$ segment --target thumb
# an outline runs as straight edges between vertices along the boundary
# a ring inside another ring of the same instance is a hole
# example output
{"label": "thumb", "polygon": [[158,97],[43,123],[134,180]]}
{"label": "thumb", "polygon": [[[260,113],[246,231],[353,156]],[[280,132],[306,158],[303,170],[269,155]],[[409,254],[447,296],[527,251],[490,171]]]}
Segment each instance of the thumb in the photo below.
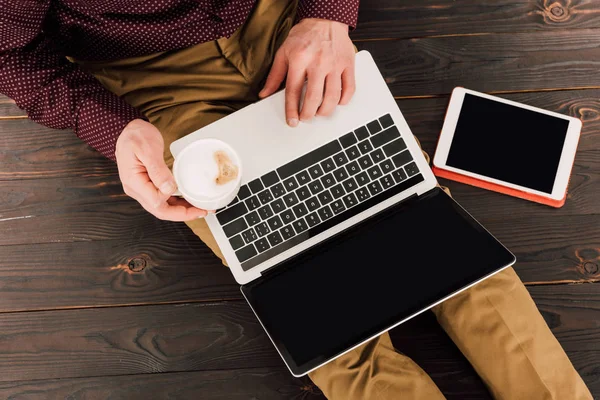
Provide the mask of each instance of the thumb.
{"label": "thumb", "polygon": [[288,66],[288,62],[283,51],[280,49],[276,54],[274,61],[264,87],[260,93],[259,92],[259,97],[263,98],[268,96],[272,94],[278,90],[284,79],[287,73]]}
{"label": "thumb", "polygon": [[173,175],[163,159],[162,149],[157,146],[151,146],[150,148],[146,148],[144,154],[140,154],[140,160],[146,169],[148,176],[154,185],[163,195],[168,196],[172,195],[177,190],[177,186]]}

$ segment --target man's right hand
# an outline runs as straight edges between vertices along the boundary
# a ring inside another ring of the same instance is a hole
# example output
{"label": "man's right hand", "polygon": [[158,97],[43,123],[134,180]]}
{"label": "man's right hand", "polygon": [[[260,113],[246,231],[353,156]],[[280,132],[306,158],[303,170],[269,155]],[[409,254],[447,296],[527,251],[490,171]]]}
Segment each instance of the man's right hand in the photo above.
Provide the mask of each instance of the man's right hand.
{"label": "man's right hand", "polygon": [[158,129],[148,122],[137,119],[132,121],[126,126],[117,140],[115,153],[120,177],[125,193],[136,200],[149,212],[160,219],[174,221],[187,221],[206,216],[207,211],[196,208],[183,199],[171,195],[176,191],[177,187],[173,176],[163,159],[164,141]]}

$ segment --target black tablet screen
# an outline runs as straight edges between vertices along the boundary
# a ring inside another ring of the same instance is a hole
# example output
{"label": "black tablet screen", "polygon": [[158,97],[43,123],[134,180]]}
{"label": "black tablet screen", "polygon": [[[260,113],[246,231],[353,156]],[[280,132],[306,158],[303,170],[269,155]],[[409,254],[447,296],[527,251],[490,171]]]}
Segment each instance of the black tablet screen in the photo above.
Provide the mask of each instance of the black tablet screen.
{"label": "black tablet screen", "polygon": [[473,282],[513,262],[515,257],[507,250],[440,189],[435,189],[426,198],[404,206],[397,206],[388,212],[346,232],[327,243],[314,247],[307,253],[281,267],[276,267],[273,272],[243,287],[243,291],[276,345],[295,373],[301,374]]}
{"label": "black tablet screen", "polygon": [[450,148],[446,165],[503,181],[550,194],[552,193],[561,155],[566,137],[569,121],[564,119],[521,108],[466,93],[458,120],[456,130]]}

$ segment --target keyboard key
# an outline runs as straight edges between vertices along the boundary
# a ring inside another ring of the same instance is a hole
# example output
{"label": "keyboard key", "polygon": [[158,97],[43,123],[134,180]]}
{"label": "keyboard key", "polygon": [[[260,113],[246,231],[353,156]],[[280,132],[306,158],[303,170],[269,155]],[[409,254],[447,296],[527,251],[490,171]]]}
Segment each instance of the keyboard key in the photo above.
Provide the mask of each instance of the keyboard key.
{"label": "keyboard key", "polygon": [[387,114],[380,118],[379,117],[379,121],[383,128],[384,129],[388,128],[389,127],[394,124],[393,120],[390,114]]}
{"label": "keyboard key", "polygon": [[395,184],[393,179],[391,175],[386,175],[382,177],[381,177],[379,181],[383,187],[385,189],[386,189],[394,185]]}
{"label": "keyboard key", "polygon": [[360,202],[364,201],[371,197],[369,191],[365,188],[360,188],[360,189],[356,191],[356,193],[357,197]]}
{"label": "keyboard key", "polygon": [[279,175],[283,180],[298,172],[318,162],[320,162],[324,159],[337,153],[342,150],[341,146],[338,140],[335,140],[322,146],[292,161],[277,169]]}
{"label": "keyboard key", "polygon": [[309,174],[307,171],[303,171],[295,175],[295,176],[300,186],[301,186],[308,183],[311,179]]}
{"label": "keyboard key", "polygon": [[283,224],[279,216],[276,215],[269,219],[267,222],[271,231],[275,231],[282,227],[284,225]]}
{"label": "keyboard key", "polygon": [[340,167],[348,162],[348,159],[344,152],[339,152],[341,153],[336,154],[333,158],[337,166]]}
{"label": "keyboard key", "polygon": [[370,192],[372,196],[374,196],[381,192],[383,189],[378,181],[374,181],[367,186],[369,191]]}
{"label": "keyboard key", "polygon": [[328,174],[321,178],[321,181],[326,189],[330,187],[336,183],[335,179],[333,176],[333,174]]}
{"label": "keyboard key", "polygon": [[320,207],[320,204],[316,196],[313,197],[306,201],[306,205],[309,211],[313,211]]}
{"label": "keyboard key", "polygon": [[385,156],[382,150],[380,149],[378,149],[370,153],[370,155],[375,164],[376,164],[384,160],[385,158]]}
{"label": "keyboard key", "polygon": [[310,175],[312,179],[316,179],[322,176],[323,175],[323,171],[319,164],[315,164],[315,165],[310,167],[308,170]]}
{"label": "keyboard key", "polygon": [[349,195],[344,196],[343,200],[346,207],[349,208],[359,203],[354,193],[347,194]]}
{"label": "keyboard key", "polygon": [[347,156],[350,160],[354,160],[360,156],[361,155],[359,150],[357,146],[353,146],[345,151]]}
{"label": "keyboard key", "polygon": [[254,211],[246,215],[245,219],[249,226],[252,226],[258,224],[261,220],[261,219],[256,211]]}
{"label": "keyboard key", "polygon": [[372,166],[373,164],[372,159],[367,155],[364,156],[358,159],[358,162],[360,166],[361,166],[363,170],[368,168]]}
{"label": "keyboard key", "polygon": [[273,232],[267,236],[267,238],[271,246],[273,247],[279,244],[284,240],[279,232]]}
{"label": "keyboard key", "polygon": [[356,180],[359,186],[363,186],[371,181],[370,180],[370,179],[367,172],[365,171],[363,171],[355,177]]}
{"label": "keyboard key", "polygon": [[389,159],[387,159],[380,164],[379,165],[381,169],[384,174],[392,172],[395,168],[392,161]]}
{"label": "keyboard key", "polygon": [[407,176],[403,168],[400,168],[392,173],[392,175],[397,184],[407,179]]}
{"label": "keyboard key", "polygon": [[284,224],[286,224],[290,223],[296,219],[296,218],[292,210],[290,209],[288,209],[286,210],[280,214],[280,216]]}
{"label": "keyboard key", "polygon": [[235,252],[236,256],[238,259],[240,263],[242,263],[258,254],[253,244],[249,244],[249,245]]}
{"label": "keyboard key", "polygon": [[286,194],[283,198],[285,203],[288,208],[293,206],[298,203],[298,199],[295,193],[292,193],[294,192]]}
{"label": "keyboard key", "polygon": [[330,205],[333,212],[333,213],[337,215],[338,214],[346,209],[341,199],[335,201]]}
{"label": "keyboard key", "polygon": [[360,167],[356,161],[354,161],[347,165],[346,164],[346,168],[350,176],[354,175],[360,172],[361,171]]}
{"label": "keyboard key", "polygon": [[409,178],[410,177],[420,172],[419,171],[417,165],[413,162],[404,167]]}
{"label": "keyboard key", "polygon": [[242,237],[243,237],[246,243],[250,243],[257,239],[257,236],[255,230],[252,228],[249,229],[242,233]]}
{"label": "keyboard key", "polygon": [[260,179],[257,178],[249,183],[248,185],[252,192],[256,194],[257,193],[264,189],[264,187]]}
{"label": "keyboard key", "polygon": [[297,234],[299,234],[304,231],[308,229],[308,227],[304,219],[299,219],[292,224]]}
{"label": "keyboard key", "polygon": [[363,155],[373,150],[373,148],[369,140],[364,140],[358,144],[358,147],[360,151]]}
{"label": "keyboard key", "polygon": [[303,201],[310,197],[311,195],[309,188],[306,186],[304,186],[300,188],[295,192],[298,197],[300,201]]}
{"label": "keyboard key", "polygon": [[227,237],[231,237],[239,233],[248,228],[248,225],[244,219],[245,218],[238,218],[238,219],[224,226],[223,229],[224,232]]}
{"label": "keyboard key", "polygon": [[285,205],[283,201],[280,199],[278,199],[270,203],[272,209],[276,214],[279,213],[285,209]]}
{"label": "keyboard key", "polygon": [[355,134],[359,141],[362,140],[363,140],[369,137],[369,133],[366,127],[364,126],[362,126],[354,131]]}
{"label": "keyboard key", "polygon": [[343,182],[343,186],[347,193],[354,191],[358,186],[355,180],[352,177]]}
{"label": "keyboard key", "polygon": [[319,202],[323,205],[327,204],[333,200],[333,198],[328,190],[324,192],[323,192],[318,195]]}
{"label": "keyboard key", "polygon": [[231,245],[234,251],[240,248],[245,245],[245,243],[240,234],[235,236],[229,239]]}
{"label": "keyboard key", "polygon": [[254,244],[259,253],[263,252],[269,249],[271,247],[270,246],[266,238],[262,238],[262,239],[257,240]]}
{"label": "keyboard key", "polygon": [[315,180],[309,184],[309,188],[312,194],[315,195],[319,193],[324,190],[322,183],[318,180]]}
{"label": "keyboard key", "polygon": [[339,139],[341,144],[345,148],[349,147],[358,142],[357,141],[357,140],[354,134],[354,133],[351,132],[343,136]]}
{"label": "keyboard key", "polygon": [[344,195],[345,193],[342,183],[337,185],[331,188],[331,192],[334,198],[337,199]]}
{"label": "keyboard key", "polygon": [[390,157],[399,152],[406,149],[407,147],[403,139],[399,138],[390,143],[386,144],[383,148],[384,151],[387,157]]}
{"label": "keyboard key", "polygon": [[374,147],[380,147],[389,142],[395,139],[400,137],[400,133],[397,128],[394,126],[372,137],[371,141]]}
{"label": "keyboard key", "polygon": [[290,239],[292,237],[296,234],[291,224],[281,229],[280,232],[284,240]]}
{"label": "keyboard key", "polygon": [[296,217],[297,218],[301,218],[307,214],[308,212],[307,208],[306,207],[303,203],[301,203],[292,208]]}
{"label": "keyboard key", "polygon": [[247,185],[242,185],[244,186],[241,186],[238,192],[238,197],[241,199],[239,200],[243,200],[247,198],[251,195],[251,192]]}
{"label": "keyboard key", "polygon": [[262,222],[254,227],[254,228],[256,232],[259,237],[262,237],[269,233],[269,231],[270,231],[266,222]]}
{"label": "keyboard key", "polygon": [[255,195],[246,200],[245,203],[247,207],[250,211],[260,207],[260,202],[257,196]]}
{"label": "keyboard key", "polygon": [[222,211],[217,214],[217,218],[220,224],[224,225],[234,220],[247,213],[248,209],[245,203],[239,203]]}
{"label": "keyboard key", "polygon": [[347,178],[349,176],[345,168],[343,166],[335,171],[334,170],[333,174],[337,182],[341,182]]}
{"label": "keyboard key", "polygon": [[382,128],[378,120],[375,120],[367,124],[367,127],[372,136],[373,135],[381,131],[382,129]]}
{"label": "keyboard key", "polygon": [[318,213],[322,221],[324,221],[332,217],[333,215],[333,214],[329,206],[326,206],[318,210]]}
{"label": "keyboard key", "polygon": [[279,183],[275,185],[270,189],[272,193],[274,198],[278,198],[285,194],[285,189],[282,183]]}
{"label": "keyboard key", "polygon": [[371,179],[371,180],[375,180],[381,177],[382,175],[381,168],[380,170],[379,166],[376,165],[372,167],[367,171]]}
{"label": "keyboard key", "polygon": [[266,189],[264,190],[258,194],[258,196],[260,200],[263,205],[273,200],[273,197],[269,189]]}
{"label": "keyboard key", "polygon": [[292,191],[298,188],[299,186],[294,176],[291,177],[287,179],[283,182],[285,187],[288,192]]}
{"label": "keyboard key", "polygon": [[336,168],[335,164],[332,158],[328,158],[328,159],[324,161],[320,164],[324,172],[325,173],[326,173],[330,172]]}
{"label": "keyboard key", "polygon": [[314,212],[306,216],[306,220],[310,228],[316,225],[321,222],[320,218],[317,212]]}
{"label": "keyboard key", "polygon": [[263,221],[269,218],[274,214],[269,205],[268,204],[258,209],[258,212]]}
{"label": "keyboard key", "polygon": [[406,150],[394,156],[392,159],[396,167],[400,167],[404,165],[413,160],[413,159],[408,150]]}
{"label": "keyboard key", "polygon": [[279,182],[279,178],[275,170],[270,172],[262,176],[261,180],[265,187],[269,187],[273,185],[278,182]]}

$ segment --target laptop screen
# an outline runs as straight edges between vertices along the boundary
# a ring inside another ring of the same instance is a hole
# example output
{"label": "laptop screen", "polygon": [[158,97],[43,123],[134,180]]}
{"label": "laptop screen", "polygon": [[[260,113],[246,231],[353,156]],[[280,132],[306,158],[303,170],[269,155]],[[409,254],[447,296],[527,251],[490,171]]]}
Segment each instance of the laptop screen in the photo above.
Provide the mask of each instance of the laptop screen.
{"label": "laptop screen", "polygon": [[396,207],[319,245],[284,265],[274,268],[273,272],[243,287],[243,291],[277,348],[295,375],[300,375],[336,356],[472,283],[514,262],[514,256],[440,189],[435,189],[425,197]]}

